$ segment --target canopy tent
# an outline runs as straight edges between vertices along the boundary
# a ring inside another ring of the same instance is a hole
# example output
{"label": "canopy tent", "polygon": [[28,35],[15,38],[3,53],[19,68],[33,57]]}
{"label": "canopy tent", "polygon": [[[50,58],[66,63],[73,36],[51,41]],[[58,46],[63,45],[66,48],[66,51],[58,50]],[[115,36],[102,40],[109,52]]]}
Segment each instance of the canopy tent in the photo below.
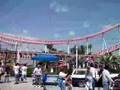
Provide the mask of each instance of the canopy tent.
{"label": "canopy tent", "polygon": [[38,56],[34,56],[33,55],[32,60],[41,61],[45,61],[52,62],[60,60],[60,57],[59,57],[55,55],[36,55]]}
{"label": "canopy tent", "polygon": [[[43,61],[50,62],[55,62],[60,60],[60,57],[55,55],[47,55],[43,54],[45,55],[40,55],[34,56],[32,57],[33,63],[33,67],[35,67],[37,63],[37,61],[40,62],[45,62]],[[51,68],[51,72],[53,72],[53,68]],[[45,69],[47,64],[48,63],[45,63]],[[36,63],[33,62],[36,61]]]}

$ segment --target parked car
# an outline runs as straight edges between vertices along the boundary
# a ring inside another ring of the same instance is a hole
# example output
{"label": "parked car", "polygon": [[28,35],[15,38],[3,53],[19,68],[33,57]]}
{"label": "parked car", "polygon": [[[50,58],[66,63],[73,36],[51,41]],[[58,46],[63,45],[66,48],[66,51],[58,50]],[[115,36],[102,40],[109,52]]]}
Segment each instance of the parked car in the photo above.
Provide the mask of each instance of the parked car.
{"label": "parked car", "polygon": [[71,76],[72,80],[72,85],[75,87],[85,87],[85,77],[86,69],[74,69]]}

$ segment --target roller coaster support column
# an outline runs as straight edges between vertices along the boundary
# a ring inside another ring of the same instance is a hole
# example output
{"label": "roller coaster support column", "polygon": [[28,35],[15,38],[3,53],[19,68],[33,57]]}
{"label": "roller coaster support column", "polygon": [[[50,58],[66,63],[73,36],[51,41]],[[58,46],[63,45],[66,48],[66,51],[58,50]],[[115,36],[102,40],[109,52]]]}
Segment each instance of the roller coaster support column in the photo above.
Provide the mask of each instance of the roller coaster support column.
{"label": "roller coaster support column", "polygon": [[17,63],[21,62],[20,61],[20,52],[18,48],[17,53]]}
{"label": "roller coaster support column", "polygon": [[[118,26],[118,32],[120,35],[120,26]],[[120,54],[120,47],[119,49],[119,56]],[[120,44],[120,38],[119,40],[119,46]]]}
{"label": "roller coaster support column", "polygon": [[76,43],[76,69],[78,69],[78,45]]}
{"label": "roller coaster support column", "polygon": [[[120,55],[120,47],[119,49],[119,57]],[[119,39],[119,43],[120,45],[120,41]]]}
{"label": "roller coaster support column", "polygon": [[47,49],[47,45],[44,45],[44,50],[46,54],[48,50]]}
{"label": "roller coaster support column", "polygon": [[[106,41],[104,37],[104,32],[102,35],[103,44],[102,45],[102,50],[107,49],[107,45]],[[108,51],[107,50],[107,52],[108,52]]]}
{"label": "roller coaster support column", "polygon": [[16,56],[15,60],[16,58],[15,63],[19,63],[20,58],[18,46],[18,42],[15,43],[16,55]]}
{"label": "roller coaster support column", "polygon": [[68,43],[68,51],[67,52],[69,56],[70,53],[70,47]]}
{"label": "roller coaster support column", "polygon": [[87,45],[85,46],[87,46],[87,50],[86,54],[88,55],[89,54],[88,45],[88,37],[86,40]]}
{"label": "roller coaster support column", "polygon": [[67,47],[68,45],[67,49],[67,53],[69,56],[70,52],[70,46],[68,41]]}

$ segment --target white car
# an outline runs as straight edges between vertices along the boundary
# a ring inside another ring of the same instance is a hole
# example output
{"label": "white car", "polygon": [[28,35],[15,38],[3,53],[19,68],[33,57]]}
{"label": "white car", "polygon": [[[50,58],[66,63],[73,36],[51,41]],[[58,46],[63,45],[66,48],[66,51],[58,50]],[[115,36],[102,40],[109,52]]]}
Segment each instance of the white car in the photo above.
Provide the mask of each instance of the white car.
{"label": "white car", "polygon": [[74,69],[71,76],[72,80],[72,85],[75,87],[84,87],[85,85],[85,77],[86,69]]}

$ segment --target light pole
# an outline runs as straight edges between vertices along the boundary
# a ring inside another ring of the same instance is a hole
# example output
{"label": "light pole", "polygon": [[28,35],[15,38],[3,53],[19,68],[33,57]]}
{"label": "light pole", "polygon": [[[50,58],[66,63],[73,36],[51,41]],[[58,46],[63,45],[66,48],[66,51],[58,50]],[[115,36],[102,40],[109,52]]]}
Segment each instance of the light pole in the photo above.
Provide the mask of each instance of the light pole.
{"label": "light pole", "polygon": [[78,69],[78,45],[76,43],[76,69]]}
{"label": "light pole", "polygon": [[18,63],[18,43],[16,41],[15,46],[15,58],[14,62],[15,64]]}

